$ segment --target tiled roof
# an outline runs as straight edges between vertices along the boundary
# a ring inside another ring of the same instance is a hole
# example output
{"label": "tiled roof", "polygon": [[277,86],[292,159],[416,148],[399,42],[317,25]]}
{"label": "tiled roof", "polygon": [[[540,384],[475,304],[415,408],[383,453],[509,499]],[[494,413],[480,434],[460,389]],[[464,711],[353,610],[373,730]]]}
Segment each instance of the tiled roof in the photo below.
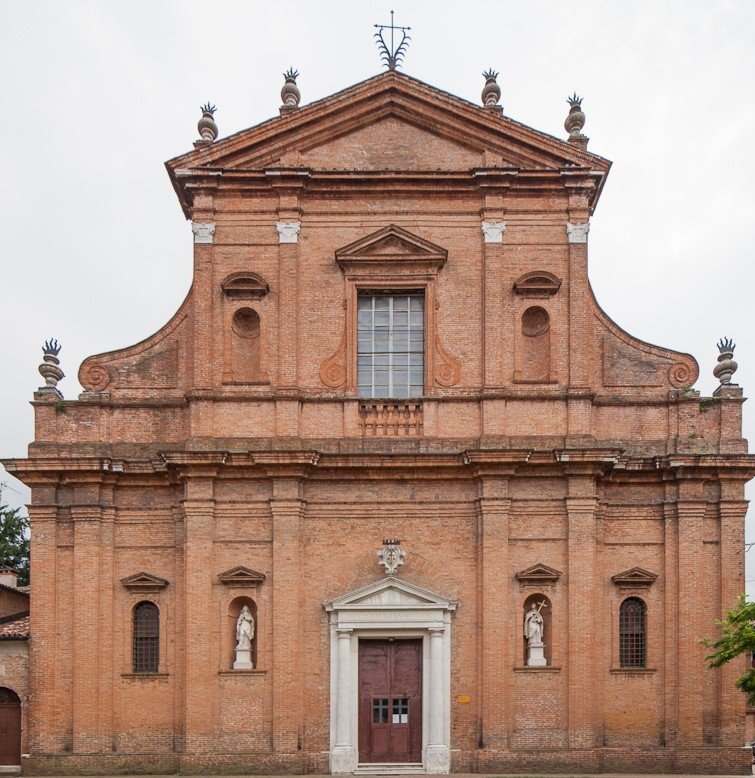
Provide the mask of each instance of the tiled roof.
{"label": "tiled roof", "polygon": [[14,618],[13,620],[0,624],[0,640],[24,639],[28,639],[30,634],[29,619],[29,615],[28,614]]}
{"label": "tiled roof", "polygon": [[16,593],[27,596],[29,595],[28,587],[15,587],[0,583],[0,589]]}

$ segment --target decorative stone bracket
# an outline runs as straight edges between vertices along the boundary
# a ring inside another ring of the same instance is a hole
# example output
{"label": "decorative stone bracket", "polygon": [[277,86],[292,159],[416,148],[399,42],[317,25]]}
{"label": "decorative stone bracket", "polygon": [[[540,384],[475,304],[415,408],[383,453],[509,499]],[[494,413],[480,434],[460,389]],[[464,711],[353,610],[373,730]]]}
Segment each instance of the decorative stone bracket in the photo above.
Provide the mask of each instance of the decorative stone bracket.
{"label": "decorative stone bracket", "polygon": [[484,243],[503,243],[503,234],[506,228],[505,222],[501,221],[483,221],[481,227],[484,238]]}
{"label": "decorative stone bracket", "polygon": [[301,221],[279,221],[276,224],[280,244],[293,244],[298,243],[298,238],[301,226]]}
{"label": "decorative stone bracket", "polygon": [[568,243],[572,244],[576,244],[580,243],[583,244],[587,243],[587,238],[590,227],[589,221],[588,223],[574,224],[568,223],[566,224]]}
{"label": "decorative stone bracket", "polygon": [[192,225],[192,229],[195,244],[212,244],[214,241],[214,237],[216,229],[215,223],[208,223],[194,222]]}

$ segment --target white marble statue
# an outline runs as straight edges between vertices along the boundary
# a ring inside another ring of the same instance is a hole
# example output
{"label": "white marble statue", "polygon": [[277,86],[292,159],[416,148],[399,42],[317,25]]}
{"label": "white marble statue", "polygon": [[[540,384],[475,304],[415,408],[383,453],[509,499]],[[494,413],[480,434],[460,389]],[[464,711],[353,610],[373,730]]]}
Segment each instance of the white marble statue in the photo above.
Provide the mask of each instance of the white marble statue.
{"label": "white marble statue", "polygon": [[255,628],[254,619],[248,606],[244,605],[237,620],[236,627],[236,659],[233,665],[234,669],[253,669],[253,664],[251,656],[252,644]]}
{"label": "white marble statue", "polygon": [[546,661],[544,655],[543,630],[544,626],[543,618],[540,612],[545,603],[544,599],[537,607],[533,601],[525,616],[524,623],[524,635],[528,643],[528,649],[527,666],[546,666]]}

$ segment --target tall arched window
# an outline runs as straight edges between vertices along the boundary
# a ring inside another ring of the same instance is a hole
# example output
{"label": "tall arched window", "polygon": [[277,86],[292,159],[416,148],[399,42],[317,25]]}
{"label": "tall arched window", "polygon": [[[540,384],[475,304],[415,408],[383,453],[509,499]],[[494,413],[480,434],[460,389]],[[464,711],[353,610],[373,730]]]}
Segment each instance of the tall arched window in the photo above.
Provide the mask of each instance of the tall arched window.
{"label": "tall arched window", "polygon": [[157,673],[159,668],[159,609],[153,602],[143,601],[134,606],[133,613],[133,673]]}
{"label": "tall arched window", "polygon": [[620,621],[619,628],[619,652],[620,668],[646,668],[646,605],[640,598],[632,597],[626,599],[621,603],[619,617]]}

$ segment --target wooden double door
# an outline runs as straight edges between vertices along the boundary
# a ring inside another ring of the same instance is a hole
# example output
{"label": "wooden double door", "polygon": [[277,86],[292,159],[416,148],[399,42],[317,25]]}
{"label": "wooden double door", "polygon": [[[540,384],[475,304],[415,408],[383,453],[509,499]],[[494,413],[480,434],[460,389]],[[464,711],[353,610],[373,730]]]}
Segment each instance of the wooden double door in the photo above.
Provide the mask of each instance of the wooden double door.
{"label": "wooden double door", "polygon": [[359,762],[364,763],[398,763],[421,762],[422,740],[422,639],[387,639],[375,640],[367,639],[359,641]]}

